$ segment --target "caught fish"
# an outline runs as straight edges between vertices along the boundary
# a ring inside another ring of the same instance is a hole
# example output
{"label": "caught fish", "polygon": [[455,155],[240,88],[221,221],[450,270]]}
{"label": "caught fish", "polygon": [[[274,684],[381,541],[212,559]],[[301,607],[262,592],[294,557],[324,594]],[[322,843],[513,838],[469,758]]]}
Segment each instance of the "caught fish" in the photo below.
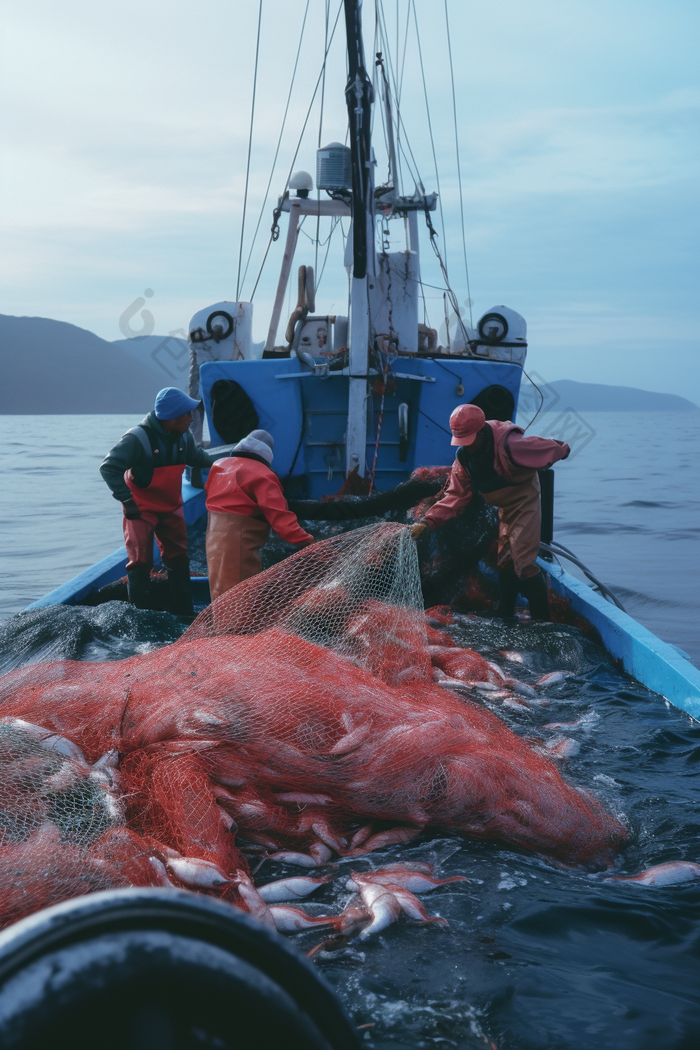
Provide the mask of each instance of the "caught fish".
{"label": "caught fish", "polygon": [[371,836],[362,846],[349,850],[346,856],[351,856],[369,852],[383,848],[386,846],[409,841],[419,835],[423,830],[423,825],[413,828],[407,827],[400,827],[389,829]]}
{"label": "caught fish", "polygon": [[284,792],[277,795],[278,800],[285,803],[292,803],[325,806],[333,801],[328,795],[306,793],[302,792]]}
{"label": "caught fish", "polygon": [[575,676],[572,672],[556,671],[544,675],[535,683],[538,690],[539,689],[544,689],[550,686],[557,685]]}
{"label": "caught fish", "polygon": [[235,885],[241,899],[249,913],[263,925],[270,929],[276,929],[276,925],[270,909],[261,896],[249,876],[243,871],[239,869],[231,881]]}
{"label": "caught fish", "polygon": [[516,651],[506,651],[500,650],[499,652],[507,661],[524,665],[526,664],[524,656],[520,653]]}
{"label": "caught fish", "polygon": [[574,756],[579,753],[581,746],[579,742],[568,737],[556,737],[546,743],[545,747],[548,754],[560,760],[567,759]]}
{"label": "caught fish", "polygon": [[174,888],[174,884],[168,877],[165,866],[157,857],[148,857],[149,863],[155,874],[157,880],[160,885]]}
{"label": "caught fish", "polygon": [[638,885],[663,887],[681,884],[700,877],[700,865],[692,862],[684,861],[673,861],[659,864],[651,867],[642,872],[632,876],[610,876],[603,881],[608,882],[619,882],[630,883]]}
{"label": "caught fish", "polygon": [[368,824],[358,829],[353,835],[350,842],[350,847],[355,848],[364,844],[370,837],[372,833],[372,825]]}
{"label": "caught fish", "polygon": [[403,910],[410,918],[422,923],[432,923],[440,925],[447,925],[447,921],[440,917],[429,917],[421,902],[409,891],[394,883],[383,885],[355,873],[353,881],[357,882],[363,903],[372,916],[372,923],[360,932],[360,939],[365,940],[394,922]]}
{"label": "caught fish", "polygon": [[372,727],[368,724],[365,724],[358,727],[338,740],[328,753],[334,755],[340,755],[347,754],[356,749],[368,738]]}
{"label": "caught fish", "polygon": [[542,728],[553,730],[562,730],[570,731],[581,728],[586,729],[597,722],[600,716],[594,711],[590,711],[578,719],[570,722],[557,722],[545,724]]}
{"label": "caught fish", "polygon": [[166,856],[165,866],[178,880],[195,889],[218,889],[231,884],[231,879],[227,877],[220,867],[212,862],[201,859],[177,856]]}
{"label": "caught fish", "polygon": [[308,929],[319,926],[339,926],[340,917],[330,916],[311,917],[301,909],[287,906],[273,905],[269,910],[272,916],[276,929],[281,932],[290,932]]}
{"label": "caught fish", "polygon": [[19,718],[7,718],[0,720],[0,722],[28,735],[36,740],[47,750],[53,751],[83,766],[89,766],[81,749],[71,741],[50,730]]}
{"label": "caught fish", "polygon": [[537,692],[533,687],[514,678],[510,677],[507,677],[503,680],[505,685],[514,692],[526,697],[537,697]]}
{"label": "caught fish", "polygon": [[308,876],[298,876],[279,880],[257,887],[259,895],[267,904],[305,898],[328,882],[331,876],[316,878]]}
{"label": "caught fish", "polygon": [[427,893],[442,886],[456,882],[469,881],[465,876],[457,875],[442,879],[436,878],[429,874],[411,869],[406,865],[397,864],[381,868],[371,872],[358,874],[353,871],[346,884],[347,889],[358,892],[360,881],[369,881],[384,885],[396,885],[413,893]]}
{"label": "caught fish", "polygon": [[[275,861],[305,868],[315,868],[325,863],[325,860],[317,860],[315,856],[293,851],[279,851],[264,858],[267,860]],[[327,855],[330,857],[330,850]]]}
{"label": "caught fish", "polygon": [[320,866],[327,863],[332,859],[332,849],[324,842],[315,842],[309,849],[309,853],[316,862],[317,866]]}
{"label": "caught fish", "polygon": [[363,882],[360,890],[362,901],[371,917],[371,922],[359,934],[361,940],[365,940],[383,930],[396,921],[401,913],[401,906],[397,898],[387,887],[369,882]]}

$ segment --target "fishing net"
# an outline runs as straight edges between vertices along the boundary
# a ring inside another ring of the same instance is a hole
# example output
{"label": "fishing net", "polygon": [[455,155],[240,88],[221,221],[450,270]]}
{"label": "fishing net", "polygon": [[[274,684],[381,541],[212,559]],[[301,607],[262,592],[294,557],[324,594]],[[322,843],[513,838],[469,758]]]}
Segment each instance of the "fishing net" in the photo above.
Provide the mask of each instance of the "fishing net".
{"label": "fishing net", "polygon": [[[626,832],[596,801],[564,780],[553,763],[484,706],[436,684],[441,662],[454,674],[486,675],[484,657],[428,641],[415,542],[404,525],[384,522],[318,542],[220,596],[173,645],[117,662],[92,663],[61,661],[25,667],[0,678],[0,922],[6,923],[43,905],[94,889],[171,881],[222,895],[249,908],[247,856],[256,851],[292,850],[322,860],[358,852],[370,835],[385,842],[405,840],[431,826],[503,841],[573,863],[604,865]],[[453,652],[460,652],[464,661],[455,672]],[[180,857],[199,861],[191,871]]]}

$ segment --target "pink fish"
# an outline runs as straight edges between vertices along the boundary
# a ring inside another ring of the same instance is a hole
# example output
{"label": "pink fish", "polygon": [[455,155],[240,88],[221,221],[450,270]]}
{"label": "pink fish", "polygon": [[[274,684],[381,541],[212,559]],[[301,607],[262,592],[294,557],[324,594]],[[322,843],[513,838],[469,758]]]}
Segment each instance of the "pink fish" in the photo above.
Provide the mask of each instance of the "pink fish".
{"label": "pink fish", "polygon": [[686,861],[670,861],[653,866],[634,876],[611,876],[603,881],[608,882],[623,882],[646,886],[657,886],[662,887],[680,884],[700,877],[700,865]]}
{"label": "pink fish", "polygon": [[557,759],[562,760],[575,756],[580,750],[581,746],[579,742],[571,738],[560,736],[562,737],[556,737],[551,740],[545,745],[548,754]]}
{"label": "pink fish", "polygon": [[362,854],[386,847],[386,846],[409,841],[414,838],[422,832],[423,826],[414,828],[404,827],[393,828],[376,834],[369,838],[363,845],[350,850],[345,855],[350,857]]}
{"label": "pink fish", "polygon": [[241,899],[249,913],[263,925],[271,929],[275,929],[276,925],[270,909],[259,893],[252,881],[246,873],[239,869],[232,880],[235,884]]}
{"label": "pink fish", "polygon": [[212,862],[197,858],[166,856],[165,866],[178,880],[195,889],[202,890],[218,889],[231,884],[231,879],[227,877],[220,867]]}
{"label": "pink fish", "polygon": [[359,881],[369,881],[384,885],[396,885],[413,893],[427,893],[441,886],[455,882],[468,881],[465,876],[458,875],[440,879],[419,871],[412,870],[406,866],[397,864],[366,873],[352,873],[345,886],[350,890],[359,891]]}
{"label": "pink fish", "polygon": [[354,833],[350,842],[351,848],[355,848],[364,844],[370,837],[372,833],[372,824],[367,824],[360,828]]}
{"label": "pink fish", "polygon": [[157,857],[149,857],[149,863],[153,870],[158,883],[163,886],[170,887],[174,887],[174,885],[168,877],[166,869],[163,863]]}
{"label": "pink fish", "polygon": [[272,905],[269,910],[272,916],[276,929],[282,932],[290,932],[307,929],[319,926],[339,926],[341,917],[329,916],[311,917],[301,909],[288,906]]}
{"label": "pink fish", "polygon": [[371,923],[360,932],[360,939],[365,940],[386,928],[398,919],[401,912],[401,906],[397,898],[388,887],[369,882],[363,882],[360,889],[362,901],[371,917]]}
{"label": "pink fish", "polygon": [[366,740],[370,733],[371,728],[369,724],[365,724],[358,727],[341,738],[336,743],[330,750],[328,754],[337,755],[347,754],[356,749]]}
{"label": "pink fish", "polygon": [[315,794],[300,792],[284,792],[277,795],[277,799],[282,802],[323,806],[329,804],[332,800],[329,796],[320,794]]}
{"label": "pink fish", "polygon": [[268,904],[295,899],[300,899],[306,897],[328,882],[331,876],[316,878],[308,876],[299,876],[278,880],[258,887],[258,891],[262,899]]}
{"label": "pink fish", "polygon": [[332,849],[324,842],[316,842],[310,846],[309,853],[318,866],[328,863],[332,856]]}
{"label": "pink fish", "polygon": [[325,844],[330,849],[338,853],[342,853],[346,848],[348,844],[346,839],[335,832],[325,820],[317,820],[311,825],[312,829],[319,839],[321,844]]}
{"label": "pink fish", "polygon": [[538,689],[542,689],[559,684],[564,681],[575,676],[572,672],[556,671],[543,675],[535,684]]}
{"label": "pink fish", "polygon": [[360,939],[365,940],[384,929],[398,918],[402,910],[411,918],[422,923],[434,923],[447,926],[447,921],[440,917],[429,917],[421,903],[411,892],[396,884],[383,885],[356,874],[353,881],[357,881],[362,901],[372,917],[372,922],[360,934]]}

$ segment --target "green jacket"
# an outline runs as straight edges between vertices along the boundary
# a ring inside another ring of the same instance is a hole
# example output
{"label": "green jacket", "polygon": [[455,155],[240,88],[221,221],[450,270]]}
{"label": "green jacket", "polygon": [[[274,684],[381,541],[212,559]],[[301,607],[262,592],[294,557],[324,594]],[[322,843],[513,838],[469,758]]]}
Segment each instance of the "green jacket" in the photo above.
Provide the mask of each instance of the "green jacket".
{"label": "green jacket", "polygon": [[212,457],[196,443],[190,431],[180,434],[176,432],[166,432],[157,419],[154,412],[150,412],[139,425],[145,432],[151,447],[151,455],[149,456],[139,435],[132,430],[128,431],[110,451],[100,466],[100,472],[115,498],[121,502],[131,499],[132,495],[124,479],[125,472],[130,469],[136,486],[144,489],[152,482],[154,466],[167,466],[183,464],[209,469],[216,457]]}

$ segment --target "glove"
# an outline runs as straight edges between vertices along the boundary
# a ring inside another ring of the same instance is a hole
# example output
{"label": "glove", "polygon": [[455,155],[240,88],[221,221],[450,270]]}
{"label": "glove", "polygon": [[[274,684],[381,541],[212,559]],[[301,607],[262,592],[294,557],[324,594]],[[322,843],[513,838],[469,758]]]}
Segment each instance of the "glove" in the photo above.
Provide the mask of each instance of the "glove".
{"label": "glove", "polygon": [[303,549],[313,544],[315,540],[312,536],[311,538],[298,542],[296,545],[297,550]]}
{"label": "glove", "polygon": [[418,541],[423,534],[429,530],[429,526],[423,522],[416,522],[411,528],[411,535],[414,540]]}
{"label": "glove", "polygon": [[133,498],[129,498],[128,500],[123,501],[124,514],[127,520],[137,520],[141,518],[141,511]]}

